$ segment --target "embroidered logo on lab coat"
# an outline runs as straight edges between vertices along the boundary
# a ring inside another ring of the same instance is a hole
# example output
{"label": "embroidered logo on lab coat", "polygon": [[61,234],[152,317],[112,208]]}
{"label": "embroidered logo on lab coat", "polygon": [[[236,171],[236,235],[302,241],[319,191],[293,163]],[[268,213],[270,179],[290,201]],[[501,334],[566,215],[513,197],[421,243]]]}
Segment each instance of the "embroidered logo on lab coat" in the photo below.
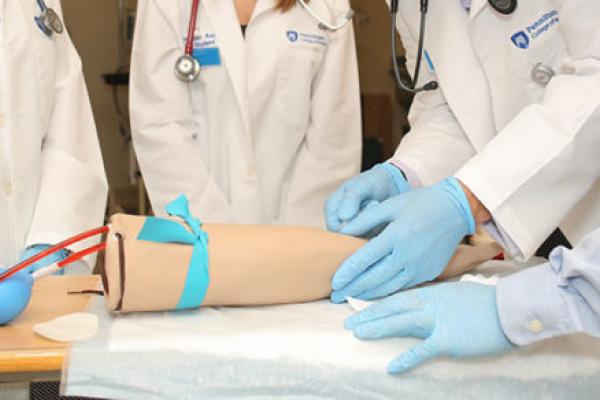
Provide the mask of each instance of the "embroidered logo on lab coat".
{"label": "embroidered logo on lab coat", "polygon": [[519,48],[522,49],[526,49],[528,48],[530,43],[529,38],[527,35],[524,31],[520,31],[515,34],[511,37],[512,42]]}
{"label": "embroidered logo on lab coat", "polygon": [[515,46],[521,49],[528,49],[532,41],[534,41],[542,36],[559,23],[560,21],[559,15],[557,10],[551,10],[525,28],[525,29],[514,34],[511,39]]}
{"label": "embroidered logo on lab coat", "polygon": [[291,43],[296,43],[298,42],[310,44],[324,46],[328,46],[328,39],[324,36],[316,34],[310,33],[304,33],[291,30],[286,32],[286,36]]}

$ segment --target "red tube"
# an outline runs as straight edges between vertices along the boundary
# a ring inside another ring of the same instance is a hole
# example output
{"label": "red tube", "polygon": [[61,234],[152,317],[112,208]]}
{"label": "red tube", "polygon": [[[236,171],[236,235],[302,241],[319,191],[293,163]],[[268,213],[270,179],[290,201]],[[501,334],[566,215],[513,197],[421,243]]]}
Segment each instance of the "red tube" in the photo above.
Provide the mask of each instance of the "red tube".
{"label": "red tube", "polygon": [[79,260],[91,254],[105,250],[107,246],[107,242],[102,242],[98,244],[90,247],[78,252],[72,254],[68,257],[57,264],[61,268],[67,265]]}
{"label": "red tube", "polygon": [[192,0],[192,6],[189,23],[188,32],[186,40],[185,54],[191,56],[193,55],[194,36],[196,28],[196,23],[198,14],[199,4],[199,0]]}
{"label": "red tube", "polygon": [[[0,282],[8,278],[21,270],[54,253],[67,248],[71,245],[97,235],[107,233],[109,229],[108,225],[102,227],[96,228],[82,233],[65,240],[43,251],[28,259],[21,262],[5,271],[0,274]],[[64,262],[74,256],[80,254],[76,252],[61,262]],[[82,251],[83,253],[99,246],[94,246]],[[79,259],[82,257],[78,257],[71,260],[74,261]],[[91,252],[85,254],[86,255],[91,254]],[[100,248],[97,251],[104,249]],[[63,265],[69,264],[67,262]]]}

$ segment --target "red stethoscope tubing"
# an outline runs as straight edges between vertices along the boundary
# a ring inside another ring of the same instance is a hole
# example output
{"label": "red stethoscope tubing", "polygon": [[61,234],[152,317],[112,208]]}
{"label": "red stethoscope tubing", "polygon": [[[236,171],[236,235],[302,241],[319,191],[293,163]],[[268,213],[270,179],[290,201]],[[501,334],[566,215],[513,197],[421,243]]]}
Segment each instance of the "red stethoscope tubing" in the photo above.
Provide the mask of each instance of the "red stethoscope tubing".
{"label": "red stethoscope tubing", "polygon": [[196,24],[199,6],[199,0],[192,0],[192,6],[189,23],[188,32],[186,39],[185,54],[191,56],[193,55],[194,40],[194,36],[196,28]]}
{"label": "red stethoscope tubing", "polygon": [[[43,251],[28,259],[23,261],[1,273],[0,276],[0,282],[10,277],[16,273],[50,255],[61,250],[65,249],[74,244],[87,239],[98,235],[107,233],[110,227],[106,226],[102,226],[82,233],[65,240]],[[77,252],[71,254],[65,259],[57,263],[61,268],[67,265],[91,254],[104,250],[107,244],[103,242],[98,244]]]}

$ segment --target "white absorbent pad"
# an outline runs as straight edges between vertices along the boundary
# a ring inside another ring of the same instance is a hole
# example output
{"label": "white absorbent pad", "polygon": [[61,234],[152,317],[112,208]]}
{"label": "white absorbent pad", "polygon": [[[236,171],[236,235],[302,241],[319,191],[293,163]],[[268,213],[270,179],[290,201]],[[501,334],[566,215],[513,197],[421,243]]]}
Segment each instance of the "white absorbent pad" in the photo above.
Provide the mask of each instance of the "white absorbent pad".
{"label": "white absorbent pad", "polygon": [[354,312],[349,305],[334,305],[327,301],[304,304],[247,308],[213,308],[177,313],[136,314],[112,317],[107,314],[102,299],[95,299],[90,310],[100,319],[99,333],[93,339],[73,345],[63,382],[63,394],[116,399],[245,399],[402,399],[482,399],[596,398],[600,379],[600,340],[582,336],[571,336],[552,340],[540,345],[501,356],[475,360],[437,359],[405,375],[389,376],[384,369],[390,360],[417,343],[418,339],[392,339],[369,342],[359,341],[343,328],[343,320]]}
{"label": "white absorbent pad", "polygon": [[55,318],[47,322],[34,325],[33,329],[35,333],[50,340],[62,342],[74,342],[88,339],[94,336],[98,330],[98,318],[95,314],[87,313],[74,313]]}

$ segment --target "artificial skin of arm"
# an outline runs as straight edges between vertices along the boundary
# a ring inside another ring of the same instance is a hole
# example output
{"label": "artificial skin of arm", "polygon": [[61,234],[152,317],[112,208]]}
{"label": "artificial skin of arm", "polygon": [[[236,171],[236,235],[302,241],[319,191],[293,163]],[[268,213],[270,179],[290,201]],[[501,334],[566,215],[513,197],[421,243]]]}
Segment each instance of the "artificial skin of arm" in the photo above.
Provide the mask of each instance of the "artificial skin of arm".
{"label": "artificial skin of arm", "polygon": [[[318,300],[331,295],[331,278],[344,260],[365,244],[365,240],[311,228],[257,225],[202,224],[189,215],[186,198],[181,197],[168,206],[167,212],[182,219],[174,219],[120,215],[113,216],[107,241],[105,264],[102,274],[108,310],[120,312],[173,310],[206,306],[232,306],[295,303]],[[486,243],[475,246],[460,246],[443,277],[456,275],[495,256],[499,250],[495,244]]]}
{"label": "artificial skin of arm", "polygon": [[[330,281],[337,266],[363,244],[363,240],[329,233],[318,229],[253,225],[235,225],[207,224],[202,227],[210,239],[207,246],[210,275],[210,281],[201,302],[202,306],[254,305],[304,302],[327,297],[330,291]],[[177,309],[188,278],[188,271],[195,247],[183,244],[159,243],[143,240],[127,240],[131,232],[138,238],[146,219],[120,215],[112,218],[112,227],[116,233],[108,239],[108,244],[104,282],[108,308],[115,311],[148,311]]]}

